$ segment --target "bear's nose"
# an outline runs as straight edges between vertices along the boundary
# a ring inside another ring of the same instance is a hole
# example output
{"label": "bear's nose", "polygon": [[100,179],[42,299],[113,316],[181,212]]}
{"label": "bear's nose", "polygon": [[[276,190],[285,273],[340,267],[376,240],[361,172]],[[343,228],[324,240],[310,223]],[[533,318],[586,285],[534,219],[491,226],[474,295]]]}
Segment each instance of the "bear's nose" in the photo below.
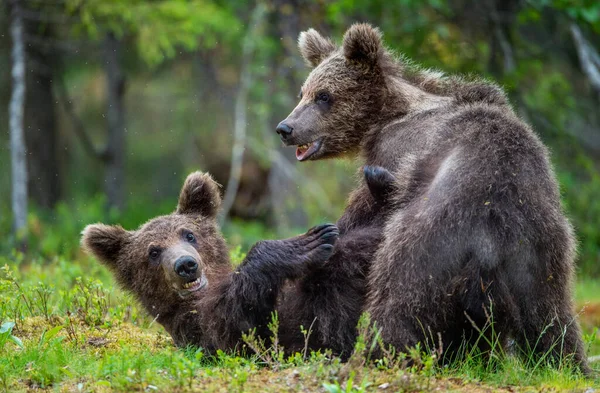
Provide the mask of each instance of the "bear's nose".
{"label": "bear's nose", "polygon": [[276,128],[276,132],[280,135],[282,139],[285,139],[292,134],[293,128],[283,122],[280,122]]}
{"label": "bear's nose", "polygon": [[182,277],[187,278],[194,275],[198,269],[198,265],[196,261],[190,256],[184,256],[177,259],[175,263],[174,269],[177,274]]}

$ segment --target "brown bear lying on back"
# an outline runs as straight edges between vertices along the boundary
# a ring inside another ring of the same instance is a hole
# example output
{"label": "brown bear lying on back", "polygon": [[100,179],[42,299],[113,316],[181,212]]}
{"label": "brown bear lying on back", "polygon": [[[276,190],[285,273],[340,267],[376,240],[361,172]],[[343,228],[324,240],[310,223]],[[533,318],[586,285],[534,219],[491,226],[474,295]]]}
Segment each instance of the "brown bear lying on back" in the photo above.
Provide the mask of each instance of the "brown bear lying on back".
{"label": "brown bear lying on back", "polygon": [[[335,225],[322,225],[313,228],[303,235],[284,240],[272,240],[259,242],[251,249],[240,266],[234,269],[229,258],[229,251],[217,225],[216,216],[221,201],[217,185],[208,174],[197,172],[188,176],[180,195],[177,210],[172,214],[155,218],[134,231],[128,231],[119,226],[96,224],[87,226],[83,232],[82,241],[83,247],[107,265],[123,287],[134,294],[147,310],[171,335],[178,346],[195,345],[209,350],[235,348],[244,332],[256,327],[258,335],[266,335],[266,325],[270,318],[285,281],[299,277],[328,259],[338,235]],[[300,326],[288,327],[282,322],[282,329],[298,330]]]}

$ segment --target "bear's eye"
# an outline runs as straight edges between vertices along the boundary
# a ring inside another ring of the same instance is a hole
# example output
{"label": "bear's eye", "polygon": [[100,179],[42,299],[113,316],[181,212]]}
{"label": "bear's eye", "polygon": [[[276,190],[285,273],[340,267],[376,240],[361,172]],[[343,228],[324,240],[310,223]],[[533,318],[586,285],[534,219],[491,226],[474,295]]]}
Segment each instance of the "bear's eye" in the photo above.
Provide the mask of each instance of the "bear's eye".
{"label": "bear's eye", "polygon": [[301,89],[298,95],[298,98],[301,99],[303,98],[303,93]]}
{"label": "bear's eye", "polygon": [[327,103],[330,101],[330,97],[329,94],[325,92],[322,92],[317,95],[317,100],[318,102]]}
{"label": "bear's eye", "polygon": [[185,236],[185,239],[190,243],[195,243],[196,241],[196,239],[193,233],[189,232],[187,232]]}
{"label": "bear's eye", "polygon": [[152,248],[151,250],[150,248],[149,255],[150,259],[155,260],[160,256],[161,252],[161,250],[157,248]]}

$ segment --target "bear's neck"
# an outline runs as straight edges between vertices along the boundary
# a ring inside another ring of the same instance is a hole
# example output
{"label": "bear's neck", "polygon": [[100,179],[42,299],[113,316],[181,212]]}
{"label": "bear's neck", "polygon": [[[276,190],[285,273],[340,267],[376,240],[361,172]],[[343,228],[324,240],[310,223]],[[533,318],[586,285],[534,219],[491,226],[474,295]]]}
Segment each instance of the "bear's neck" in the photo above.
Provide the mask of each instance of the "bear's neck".
{"label": "bear's neck", "polygon": [[447,105],[452,101],[452,97],[437,95],[426,91],[411,83],[400,76],[396,75],[386,78],[386,93],[381,106],[379,126],[380,129],[391,122],[396,121],[405,117],[431,110]]}
{"label": "bear's neck", "polygon": [[182,299],[175,294],[171,295],[163,296],[159,299],[153,299],[151,302],[146,299],[140,299],[148,312],[155,320],[163,325],[175,315],[182,312]]}
{"label": "bear's neck", "polygon": [[225,317],[221,315],[214,316],[216,307],[223,299],[233,269],[225,243],[222,243],[220,262],[205,272],[208,283],[207,288],[194,292],[183,298],[174,293],[164,300],[162,308],[157,311],[163,313],[156,316],[146,304],[148,310],[172,337],[177,346],[185,346],[190,344],[207,348],[220,341],[214,337],[219,337],[223,335],[223,331],[214,327],[218,317]]}
{"label": "bear's neck", "polygon": [[438,95],[425,91],[399,76],[389,76],[385,82],[385,93],[380,104],[378,115],[374,117],[377,120],[362,125],[362,129],[367,131],[362,134],[360,142],[360,155],[369,165],[373,164],[369,158],[374,152],[381,133],[389,125],[401,122],[418,114],[446,106],[451,104],[453,99],[452,97]]}
{"label": "bear's neck", "polygon": [[[198,318],[190,318],[191,315],[197,313],[197,301],[196,297],[192,295],[183,299],[177,296],[173,296],[173,299],[165,300],[160,308],[156,309],[146,306],[147,309],[150,313],[165,329],[173,338],[177,342],[179,338],[178,332],[183,321],[187,325],[194,320],[198,321]],[[194,330],[192,326],[188,326],[189,329]]]}

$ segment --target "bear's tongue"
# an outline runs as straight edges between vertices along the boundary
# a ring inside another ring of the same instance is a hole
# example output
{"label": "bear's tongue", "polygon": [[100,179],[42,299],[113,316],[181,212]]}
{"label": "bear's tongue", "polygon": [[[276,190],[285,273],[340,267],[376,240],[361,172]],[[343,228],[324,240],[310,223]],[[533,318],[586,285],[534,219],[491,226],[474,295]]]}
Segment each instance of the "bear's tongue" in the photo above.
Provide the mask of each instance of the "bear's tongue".
{"label": "bear's tongue", "polygon": [[296,152],[296,157],[298,160],[302,160],[304,157],[304,156],[308,150],[308,146],[304,145],[305,146],[298,146]]}
{"label": "bear's tongue", "polygon": [[311,155],[316,151],[317,143],[315,142],[311,142],[313,143],[302,145],[297,147],[296,154],[296,156],[297,160],[301,161],[307,158]]}

